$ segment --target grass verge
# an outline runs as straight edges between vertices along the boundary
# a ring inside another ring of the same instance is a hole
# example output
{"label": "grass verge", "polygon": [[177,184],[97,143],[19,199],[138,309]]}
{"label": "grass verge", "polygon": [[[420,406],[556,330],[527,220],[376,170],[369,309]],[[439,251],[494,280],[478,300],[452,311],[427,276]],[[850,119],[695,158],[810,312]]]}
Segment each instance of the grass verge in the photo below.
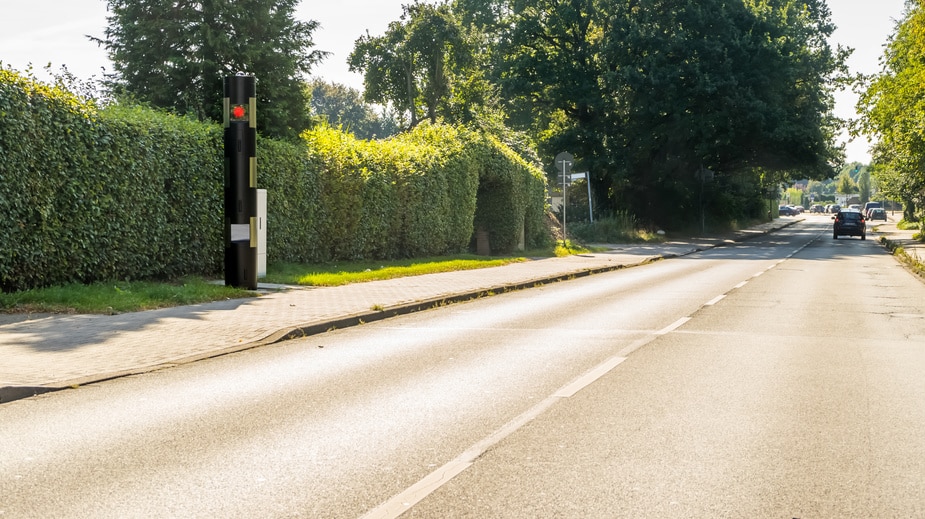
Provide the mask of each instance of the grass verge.
{"label": "grass verge", "polygon": [[175,283],[135,282],[95,283],[89,285],[73,284],[8,293],[0,293],[0,311],[11,313],[74,313],[113,314],[145,310],[255,296],[256,292],[213,284],[199,278],[188,278]]}
{"label": "grass verge", "polygon": [[526,257],[489,257],[470,255],[387,261],[359,261],[309,265],[289,263],[279,263],[271,265],[263,282],[293,285],[314,286],[338,286],[352,283],[372,281],[444,272],[468,270],[499,266],[516,262],[526,261]]}
{"label": "grass verge", "polygon": [[885,237],[881,237],[880,242],[890,251],[893,256],[910,270],[920,277],[925,278],[925,262],[915,253],[910,254],[898,243]]}
{"label": "grass verge", "polygon": [[[0,313],[56,313],[115,314],[257,296],[256,292],[228,287],[199,278],[187,278],[177,282],[111,282],[86,285],[73,284],[0,294]],[[527,256],[517,257],[489,257],[469,255],[382,262],[341,262],[323,265],[282,263],[270,265],[267,278],[261,279],[261,283],[313,286],[336,286],[354,283],[442,272],[476,269],[503,265],[527,260]],[[552,256],[553,251],[532,251],[531,256]]]}

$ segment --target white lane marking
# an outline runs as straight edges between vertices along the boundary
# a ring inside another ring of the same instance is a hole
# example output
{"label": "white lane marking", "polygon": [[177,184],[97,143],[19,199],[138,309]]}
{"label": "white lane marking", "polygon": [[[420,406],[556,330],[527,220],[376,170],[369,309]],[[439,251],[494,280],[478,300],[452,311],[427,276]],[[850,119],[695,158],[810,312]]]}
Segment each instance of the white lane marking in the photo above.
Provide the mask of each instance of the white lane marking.
{"label": "white lane marking", "polygon": [[661,336],[670,333],[692,319],[691,317],[683,317],[678,320],[667,327],[655,333],[656,336]]}
{"label": "white lane marking", "polygon": [[393,519],[398,517],[442,485],[472,465],[472,462],[462,461],[458,458],[447,463],[407,489],[381,505],[363,515],[361,519]]}
{"label": "white lane marking", "polygon": [[[571,397],[621,364],[630,353],[652,341],[655,337],[669,334],[692,319],[690,316],[681,318],[649,337],[637,340],[617,354],[565,386],[503,426],[498,430],[472,446],[460,455],[428,475],[410,487],[364,515],[361,519],[395,519],[404,513],[431,493],[471,466],[476,460],[490,448],[544,412],[560,399]],[[726,298],[725,293],[707,302],[705,306],[711,306]],[[733,288],[741,288],[749,281],[742,281]],[[759,277],[764,272],[759,272],[752,277]]]}
{"label": "white lane marking", "polygon": [[363,515],[361,519],[396,519],[431,493],[471,466],[486,451],[544,412],[561,399],[569,398],[606,374],[625,361],[628,353],[654,340],[657,336],[666,335],[691,320],[691,317],[683,317],[653,335],[636,341],[617,355],[610,358],[555,392],[522,414],[507,423],[495,432],[473,445],[454,459],[432,472],[410,487]]}
{"label": "white lane marking", "polygon": [[631,353],[644,346],[651,342],[655,339],[654,335],[642,338],[635,341],[625,348],[616,354],[619,357],[628,357]]}
{"label": "white lane marking", "polygon": [[[692,319],[692,317],[683,317],[649,337],[637,340],[606,361],[562,388],[503,426],[499,430],[473,445],[459,456],[447,463],[407,489],[364,515],[361,519],[396,519],[421,500],[470,466],[492,446],[496,444],[545,411],[561,398],[569,398],[607,373],[623,362],[630,353],[654,340],[658,336],[667,335]],[[720,295],[706,304],[711,305],[721,300],[726,295]],[[747,280],[740,283],[733,288],[740,288],[748,284]],[[758,272],[752,278],[760,276],[765,272]]]}
{"label": "white lane marking", "polygon": [[429,474],[407,489],[362,516],[362,519],[395,519],[428,495],[468,468],[483,454],[494,445],[498,443],[544,412],[562,398],[568,398],[603,376],[624,361],[625,357],[615,356],[600,364],[574,381],[568,384],[509,422],[493,433],[470,447],[454,459]]}
{"label": "white lane marking", "polygon": [[627,359],[623,356],[615,356],[594,368],[586,374],[580,377],[573,382],[562,388],[552,395],[555,397],[562,398],[569,398],[575,395],[579,391],[601,377]]}

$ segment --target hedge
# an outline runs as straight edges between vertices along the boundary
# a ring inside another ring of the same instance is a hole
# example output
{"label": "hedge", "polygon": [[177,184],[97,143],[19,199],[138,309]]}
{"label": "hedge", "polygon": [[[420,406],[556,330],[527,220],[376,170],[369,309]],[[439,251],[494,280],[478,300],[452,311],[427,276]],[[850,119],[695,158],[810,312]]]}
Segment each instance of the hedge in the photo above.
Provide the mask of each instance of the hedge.
{"label": "hedge", "polygon": [[[0,211],[6,224],[0,226],[0,290],[9,291],[56,284],[119,279],[170,279],[191,274],[217,277],[223,269],[223,144],[221,127],[140,107],[109,106],[102,108],[59,88],[44,85],[9,70],[0,70]],[[524,229],[527,246],[544,245],[545,182],[543,174],[495,139],[463,128],[427,125],[385,141],[363,141],[329,127],[306,131],[300,144],[258,138],[258,187],[268,189],[268,258],[272,261],[320,262],[344,259],[416,257],[465,251],[470,247],[476,227],[488,230],[493,252],[509,252],[519,244]]]}

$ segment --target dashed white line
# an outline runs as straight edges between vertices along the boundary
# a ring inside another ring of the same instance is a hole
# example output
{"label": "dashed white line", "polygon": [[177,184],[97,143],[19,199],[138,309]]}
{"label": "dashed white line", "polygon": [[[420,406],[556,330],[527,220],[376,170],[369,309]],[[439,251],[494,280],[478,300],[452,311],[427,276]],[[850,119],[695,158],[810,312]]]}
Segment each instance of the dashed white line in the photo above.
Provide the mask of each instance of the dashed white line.
{"label": "dashed white line", "polygon": [[666,335],[666,334],[670,333],[684,324],[691,320],[691,317],[684,317],[679,319],[667,327],[655,333],[656,336]]}
{"label": "dashed white line", "polygon": [[[669,334],[692,319],[690,316],[681,318],[649,337],[638,340],[614,356],[560,389],[505,425],[495,432],[472,446],[459,456],[428,475],[401,493],[364,515],[362,519],[395,519],[435,490],[469,467],[492,446],[496,444],[544,412],[560,399],[571,397],[621,364],[628,354],[648,343],[656,337]],[[762,271],[755,274],[751,278],[756,278],[787,260],[782,260]],[[717,296],[703,306],[712,306],[725,298],[726,294]],[[736,285],[733,289],[738,289],[748,284],[748,279]],[[807,246],[805,245],[786,258],[788,259]]]}
{"label": "dashed white line", "polygon": [[589,372],[573,382],[557,391],[553,396],[560,398],[569,398],[573,396],[582,389],[603,376],[621,363],[626,360],[626,357],[620,356],[616,356],[601,364]]}
{"label": "dashed white line", "polygon": [[364,515],[361,519],[395,519],[428,495],[471,466],[477,459],[494,445],[498,443],[544,412],[562,398],[569,398],[610,371],[624,361],[626,357],[616,356],[607,360],[557,391],[503,426],[493,433],[470,447],[464,452],[441,467],[435,470],[413,485]]}
{"label": "dashed white line", "polygon": [[394,519],[403,514],[431,493],[468,468],[483,454],[494,445],[498,443],[544,412],[561,399],[572,397],[581,390],[605,375],[626,360],[625,354],[642,346],[656,337],[670,333],[690,320],[691,316],[679,319],[665,328],[646,338],[635,341],[632,345],[561,388],[487,437],[476,443],[454,459],[429,474],[411,486],[362,516],[362,519]]}

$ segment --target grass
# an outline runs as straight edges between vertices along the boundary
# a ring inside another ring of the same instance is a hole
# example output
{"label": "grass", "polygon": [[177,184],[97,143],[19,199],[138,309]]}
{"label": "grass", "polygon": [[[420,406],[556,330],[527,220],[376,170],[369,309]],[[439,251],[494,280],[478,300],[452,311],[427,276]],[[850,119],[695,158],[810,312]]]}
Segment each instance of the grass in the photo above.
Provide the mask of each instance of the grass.
{"label": "grass", "polygon": [[267,276],[263,281],[269,283],[310,286],[338,286],[352,283],[391,279],[403,277],[444,272],[468,270],[498,266],[516,262],[525,261],[526,257],[489,257],[469,255],[443,257],[372,262],[368,261],[339,262],[330,264],[310,265],[283,263],[271,265],[268,269]]}
{"label": "grass", "polygon": [[572,223],[568,229],[569,235],[577,238],[586,243],[643,243],[657,241],[662,241],[661,237],[655,234],[640,230],[636,218],[623,210],[611,216],[599,219],[592,223],[588,222],[580,222]]}
{"label": "grass", "polygon": [[8,293],[0,293],[0,311],[8,313],[77,313],[112,314],[210,302],[214,301],[255,296],[255,292],[210,283],[200,278],[188,278],[174,283],[148,282],[121,282],[84,284],[72,284]]}
{"label": "grass", "polygon": [[913,249],[910,254],[897,242],[881,236],[880,241],[891,253],[897,259],[914,273],[921,277],[925,278],[925,263]]}
{"label": "grass", "polygon": [[[89,284],[72,284],[8,293],[0,292],[0,313],[55,313],[114,314],[258,296],[256,292],[215,284],[201,278],[187,278],[177,282],[113,282]],[[259,281],[266,283],[313,286],[336,286],[353,283],[434,273],[492,267],[526,260],[526,257],[489,257],[468,255],[435,258],[378,262],[341,262],[323,265],[286,263],[270,265],[267,278]],[[534,256],[551,256],[551,251],[535,251]]]}
{"label": "grass", "polygon": [[559,240],[556,244],[553,254],[556,257],[565,257],[571,255],[583,254],[591,252],[599,252],[607,249],[602,247],[586,247],[582,245],[573,243],[571,240]]}
{"label": "grass", "polygon": [[902,219],[896,225],[897,229],[902,230],[918,230],[921,226],[921,222],[912,222]]}

